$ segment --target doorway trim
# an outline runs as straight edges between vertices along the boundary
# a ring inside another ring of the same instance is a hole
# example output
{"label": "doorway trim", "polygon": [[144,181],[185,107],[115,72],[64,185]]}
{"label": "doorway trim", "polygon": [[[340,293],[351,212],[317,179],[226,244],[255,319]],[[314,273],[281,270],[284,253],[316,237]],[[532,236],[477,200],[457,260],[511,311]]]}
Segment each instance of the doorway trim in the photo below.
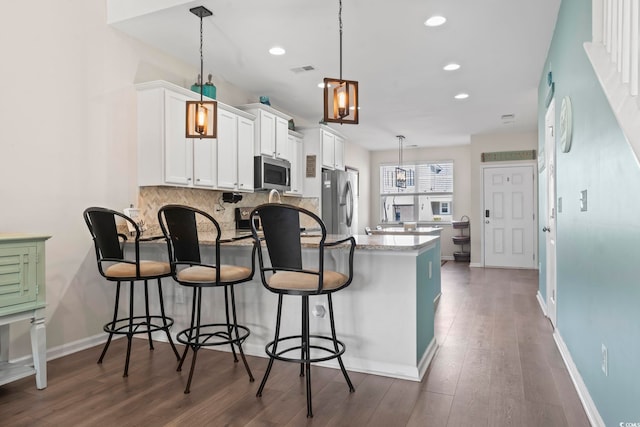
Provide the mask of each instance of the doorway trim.
{"label": "doorway trim", "polygon": [[479,215],[481,227],[480,239],[481,247],[481,267],[486,267],[485,260],[485,237],[484,206],[485,190],[484,179],[485,169],[500,167],[508,167],[531,166],[533,169],[533,212],[535,216],[533,223],[533,241],[535,260],[534,269],[538,269],[539,262],[538,239],[538,226],[539,222],[538,213],[538,172],[537,160],[526,160],[528,161],[506,162],[496,162],[482,163],[480,167],[480,175],[482,192]]}

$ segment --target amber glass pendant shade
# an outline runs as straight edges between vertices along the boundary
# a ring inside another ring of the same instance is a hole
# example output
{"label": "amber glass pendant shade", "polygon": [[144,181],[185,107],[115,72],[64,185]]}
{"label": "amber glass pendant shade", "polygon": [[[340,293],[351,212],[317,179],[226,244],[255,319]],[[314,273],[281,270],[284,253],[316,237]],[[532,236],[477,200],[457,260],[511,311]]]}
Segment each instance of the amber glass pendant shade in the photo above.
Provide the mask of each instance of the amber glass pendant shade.
{"label": "amber glass pendant shade", "polygon": [[186,106],[186,138],[217,138],[217,101],[187,101]]}
{"label": "amber glass pendant shade", "polygon": [[358,104],[358,81],[324,78],[324,110],[323,121],[327,122],[347,124],[358,124],[358,115],[359,111]]}

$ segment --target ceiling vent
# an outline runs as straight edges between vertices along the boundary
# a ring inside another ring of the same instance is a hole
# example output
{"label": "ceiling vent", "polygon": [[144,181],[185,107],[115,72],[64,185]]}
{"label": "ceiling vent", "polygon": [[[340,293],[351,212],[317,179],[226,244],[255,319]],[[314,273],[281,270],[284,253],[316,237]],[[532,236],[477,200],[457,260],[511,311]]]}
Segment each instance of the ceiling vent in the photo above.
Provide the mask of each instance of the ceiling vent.
{"label": "ceiling vent", "polygon": [[515,122],[515,115],[513,114],[504,114],[506,115],[502,115],[501,118],[503,124],[507,124]]}
{"label": "ceiling vent", "polygon": [[299,73],[311,71],[315,70],[315,68],[313,66],[309,65],[305,66],[297,67],[291,69],[291,71],[297,74]]}

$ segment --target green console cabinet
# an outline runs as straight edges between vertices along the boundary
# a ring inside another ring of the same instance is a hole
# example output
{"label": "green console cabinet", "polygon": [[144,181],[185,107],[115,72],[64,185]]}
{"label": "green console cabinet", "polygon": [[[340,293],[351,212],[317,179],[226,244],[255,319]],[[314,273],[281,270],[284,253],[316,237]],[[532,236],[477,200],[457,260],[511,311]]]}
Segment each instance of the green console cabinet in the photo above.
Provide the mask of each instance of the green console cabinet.
{"label": "green console cabinet", "polygon": [[[6,234],[0,233],[0,385],[31,375],[35,374],[37,388],[42,389],[47,386],[46,365],[46,341],[45,318],[46,295],[45,280],[45,241],[51,236],[20,234]],[[31,323],[30,335],[32,348],[33,364],[27,366],[9,362],[10,324],[16,322],[30,319]]]}

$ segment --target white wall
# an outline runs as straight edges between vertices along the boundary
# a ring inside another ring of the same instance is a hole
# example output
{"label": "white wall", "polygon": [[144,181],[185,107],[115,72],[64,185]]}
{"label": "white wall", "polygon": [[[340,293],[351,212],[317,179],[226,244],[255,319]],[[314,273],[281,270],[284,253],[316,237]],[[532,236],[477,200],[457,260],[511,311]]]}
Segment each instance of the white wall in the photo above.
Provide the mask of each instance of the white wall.
{"label": "white wall", "polygon": [[[156,79],[164,79],[186,87],[194,80],[197,71],[106,26],[105,2],[78,0],[61,1],[34,0],[26,7],[22,2],[3,2],[0,6],[0,51],[2,55],[2,78],[0,82],[0,181],[3,207],[0,216],[0,232],[27,232],[49,234],[53,236],[46,244],[47,324],[48,349],[103,333],[102,325],[110,316],[114,291],[97,273],[92,244],[81,214],[87,206],[99,205],[121,209],[137,201],[136,168],[136,95],[133,83]],[[12,327],[10,357],[14,358],[30,354],[27,321]],[[221,81],[215,80],[221,102],[236,104],[255,101],[242,92]]]}

